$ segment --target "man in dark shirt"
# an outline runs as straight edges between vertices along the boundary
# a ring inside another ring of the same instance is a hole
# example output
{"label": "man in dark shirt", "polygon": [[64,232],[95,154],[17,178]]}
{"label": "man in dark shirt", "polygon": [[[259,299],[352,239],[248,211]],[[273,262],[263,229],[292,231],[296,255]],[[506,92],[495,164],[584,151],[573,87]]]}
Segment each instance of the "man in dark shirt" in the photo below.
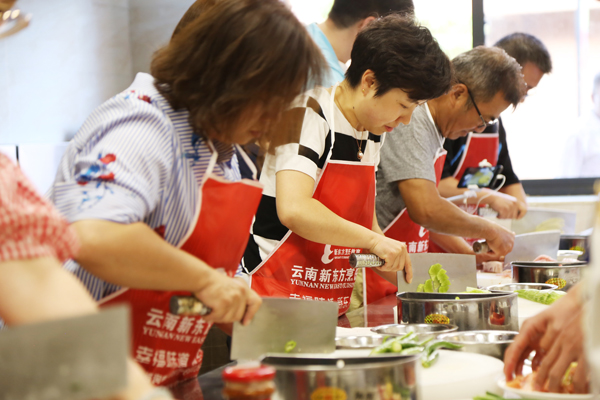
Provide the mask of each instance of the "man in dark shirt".
{"label": "man in dark shirt", "polygon": [[[513,169],[506,140],[506,133],[501,118],[497,124],[486,129],[484,133],[498,133],[498,156],[497,165],[503,165],[502,174],[507,178],[499,192],[488,190],[479,191],[477,201],[481,199],[481,204],[487,204],[498,213],[498,218],[522,218],[527,212],[526,196],[521,183]],[[495,46],[503,49],[521,65],[528,91],[537,86],[543,75],[552,71],[551,59],[548,51],[542,42],[534,36],[523,33],[513,33],[498,41]],[[446,140],[444,147],[448,152],[439,188],[440,194],[444,197],[450,197],[462,194],[468,189],[457,189],[459,176],[455,176],[460,167],[461,161],[468,150],[468,141],[473,134],[469,134],[468,136],[454,140]],[[466,165],[466,167],[475,167],[479,165]]]}

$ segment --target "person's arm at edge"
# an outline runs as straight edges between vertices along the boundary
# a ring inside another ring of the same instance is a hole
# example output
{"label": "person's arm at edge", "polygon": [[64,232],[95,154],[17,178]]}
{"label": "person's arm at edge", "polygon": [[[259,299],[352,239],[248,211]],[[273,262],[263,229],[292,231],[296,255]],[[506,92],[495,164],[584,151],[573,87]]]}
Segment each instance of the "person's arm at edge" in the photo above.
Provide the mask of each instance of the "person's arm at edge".
{"label": "person's arm at edge", "polygon": [[[19,260],[0,262],[0,314],[8,325],[19,325],[96,313],[98,309],[96,304],[85,289],[75,277],[62,268],[58,260],[51,257],[45,257],[25,260]],[[154,388],[139,365],[129,358],[128,363],[128,369],[129,383],[127,388],[113,399],[137,400]]]}

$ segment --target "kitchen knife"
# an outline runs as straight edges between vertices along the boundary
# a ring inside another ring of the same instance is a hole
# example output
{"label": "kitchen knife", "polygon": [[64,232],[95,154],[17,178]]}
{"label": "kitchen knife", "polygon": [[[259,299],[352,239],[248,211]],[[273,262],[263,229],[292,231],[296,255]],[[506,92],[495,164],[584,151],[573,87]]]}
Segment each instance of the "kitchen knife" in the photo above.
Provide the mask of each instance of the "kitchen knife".
{"label": "kitchen knife", "polygon": [[559,230],[564,234],[575,234],[576,226],[576,213],[572,211],[546,209],[542,208],[532,208],[528,209],[527,213],[521,220],[512,220],[511,230],[518,234],[555,230]]}
{"label": "kitchen knife", "polygon": [[255,360],[267,353],[284,353],[287,344],[292,341],[297,344],[291,353],[330,353],[335,351],[335,340],[338,306],[337,302],[327,301],[318,301],[282,298],[263,298],[263,303],[248,326],[235,322],[233,328],[231,354],[231,358],[235,360]]}
{"label": "kitchen knife", "polygon": [[362,253],[358,254],[356,253],[352,253],[349,258],[349,263],[351,267],[358,268],[369,268],[380,267],[385,264],[385,260],[372,253]]}
{"label": "kitchen knife", "polygon": [[125,388],[127,382],[126,359],[129,352],[129,315],[127,307],[113,307],[95,314],[72,318],[12,327],[0,331],[0,399],[5,400],[21,399],[34,400],[74,400],[110,397]]}
{"label": "kitchen knife", "polygon": [[410,284],[405,282],[403,270],[397,273],[397,280],[398,292],[416,292],[419,284],[424,284],[430,277],[428,272],[430,267],[435,264],[441,264],[442,268],[447,271],[447,275],[450,281],[448,293],[456,293],[465,291],[467,287],[477,287],[477,279],[476,260],[474,255],[439,253],[415,253],[410,255],[413,272],[413,279]]}
{"label": "kitchen knife", "polygon": [[559,247],[561,233],[558,229],[553,231],[527,233],[516,235],[512,251],[506,255],[504,262],[505,265],[513,261],[532,261],[540,255],[545,255],[556,258]]}

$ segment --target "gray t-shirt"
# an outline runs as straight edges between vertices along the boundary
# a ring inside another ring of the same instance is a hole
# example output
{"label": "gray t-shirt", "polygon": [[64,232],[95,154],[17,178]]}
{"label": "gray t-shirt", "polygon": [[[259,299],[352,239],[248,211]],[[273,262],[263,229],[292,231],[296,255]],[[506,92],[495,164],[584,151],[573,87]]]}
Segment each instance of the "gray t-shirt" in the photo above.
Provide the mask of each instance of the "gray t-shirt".
{"label": "gray t-shirt", "polygon": [[410,179],[425,179],[436,182],[435,170],[433,162],[439,149],[443,146],[443,138],[434,124],[430,114],[428,106],[425,104],[417,107],[414,111],[409,125],[401,125],[385,136],[385,141],[381,149],[381,159],[377,173],[377,189],[376,204],[377,218],[381,229],[385,229],[405,207],[405,203],[400,194],[398,186],[399,181]]}

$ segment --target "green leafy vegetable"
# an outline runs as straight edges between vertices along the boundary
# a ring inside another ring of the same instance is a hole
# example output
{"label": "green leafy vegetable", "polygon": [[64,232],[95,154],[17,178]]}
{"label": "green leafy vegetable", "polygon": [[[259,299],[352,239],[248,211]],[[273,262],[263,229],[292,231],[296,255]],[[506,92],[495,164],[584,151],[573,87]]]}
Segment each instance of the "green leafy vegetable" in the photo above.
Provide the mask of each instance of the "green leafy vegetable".
{"label": "green leafy vegetable", "polygon": [[285,353],[289,353],[294,350],[297,344],[295,341],[291,340],[285,344],[284,351]]}
{"label": "green leafy vegetable", "polygon": [[419,284],[417,288],[417,292],[436,293],[445,293],[449,291],[450,281],[445,269],[442,268],[441,264],[435,264],[430,267],[428,272],[430,279],[426,280],[424,284]]}
{"label": "green leafy vegetable", "polygon": [[566,292],[555,290],[546,290],[525,289],[521,290],[516,290],[519,297],[528,300],[536,302],[547,305],[550,305],[560,298],[566,294]]}

